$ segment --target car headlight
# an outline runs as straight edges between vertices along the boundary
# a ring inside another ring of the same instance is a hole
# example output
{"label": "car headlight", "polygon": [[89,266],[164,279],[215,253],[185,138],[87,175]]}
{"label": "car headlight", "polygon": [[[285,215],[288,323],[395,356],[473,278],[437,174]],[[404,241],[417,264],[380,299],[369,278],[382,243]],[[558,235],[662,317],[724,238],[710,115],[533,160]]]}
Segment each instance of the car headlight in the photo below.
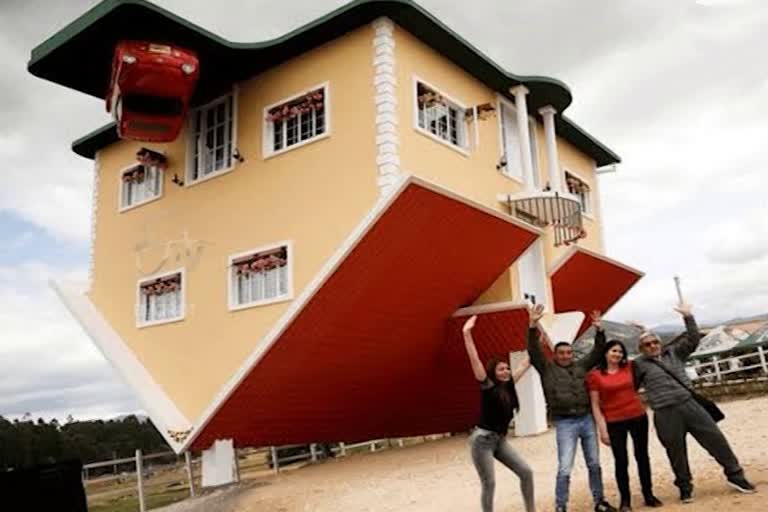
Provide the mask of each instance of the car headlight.
{"label": "car headlight", "polygon": [[191,74],[195,71],[196,67],[192,64],[186,63],[181,66],[182,71],[186,74]]}
{"label": "car headlight", "polygon": [[128,54],[126,54],[122,56],[122,61],[127,64],[131,64],[135,63],[137,59],[136,58],[135,56]]}

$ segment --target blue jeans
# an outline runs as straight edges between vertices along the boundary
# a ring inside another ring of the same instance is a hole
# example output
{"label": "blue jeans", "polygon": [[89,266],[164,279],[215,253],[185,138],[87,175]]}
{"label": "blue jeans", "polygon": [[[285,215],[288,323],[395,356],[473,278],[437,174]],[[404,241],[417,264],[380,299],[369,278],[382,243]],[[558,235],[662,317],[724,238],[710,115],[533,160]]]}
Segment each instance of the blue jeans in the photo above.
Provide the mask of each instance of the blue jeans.
{"label": "blue jeans", "polygon": [[569,496],[570,477],[573,467],[578,442],[581,438],[582,449],[588,470],[590,487],[595,505],[604,499],[601,470],[599,461],[598,440],[593,418],[589,413],[583,416],[571,417],[555,417],[554,422],[556,433],[558,456],[558,468],[555,492],[557,507],[566,508]]}

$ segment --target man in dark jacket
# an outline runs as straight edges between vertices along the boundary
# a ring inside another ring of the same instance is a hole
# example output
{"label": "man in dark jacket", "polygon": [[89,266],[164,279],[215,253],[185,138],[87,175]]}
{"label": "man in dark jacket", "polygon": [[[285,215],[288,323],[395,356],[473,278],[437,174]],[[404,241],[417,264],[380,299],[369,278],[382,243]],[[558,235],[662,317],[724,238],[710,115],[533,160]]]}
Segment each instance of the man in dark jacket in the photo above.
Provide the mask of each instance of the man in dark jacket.
{"label": "man in dark jacket", "polygon": [[743,470],[722,432],[709,414],[692,396],[690,389],[691,383],[685,371],[685,362],[698,346],[701,337],[690,305],[682,304],[674,309],[683,316],[688,335],[673,347],[662,349],[659,338],[650,331],[643,332],[638,343],[642,355],[634,360],[633,367],[636,387],[643,386],[654,413],[654,422],[659,440],[665,448],[676,477],[675,484],[680,489],[680,498],[685,504],[693,501],[693,488],[687,453],[686,436],[689,432],[717,461],[723,468],[729,484],[742,493],[755,493],[755,487],[745,478]]}
{"label": "man in dark jacket", "polygon": [[530,310],[530,326],[528,336],[528,347],[531,363],[540,375],[549,411],[555,425],[558,455],[558,468],[555,493],[556,499],[556,512],[566,512],[569,493],[570,477],[573,467],[577,445],[580,438],[589,476],[589,481],[596,512],[613,512],[617,510],[604,500],[601,469],[599,462],[598,439],[591,411],[589,398],[584,381],[586,374],[597,365],[602,355],[606,342],[599,312],[592,312],[592,323],[597,331],[593,349],[588,355],[578,361],[574,361],[573,350],[569,343],[562,342],[555,344],[553,361],[547,360],[540,344],[540,333],[537,325],[543,314],[543,306],[538,305]]}

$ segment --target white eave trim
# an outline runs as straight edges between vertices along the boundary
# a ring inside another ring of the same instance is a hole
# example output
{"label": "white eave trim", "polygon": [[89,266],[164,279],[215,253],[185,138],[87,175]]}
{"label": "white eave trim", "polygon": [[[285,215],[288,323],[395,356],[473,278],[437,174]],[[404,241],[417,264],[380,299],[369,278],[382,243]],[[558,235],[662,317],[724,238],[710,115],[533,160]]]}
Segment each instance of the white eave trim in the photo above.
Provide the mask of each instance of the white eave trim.
{"label": "white eave trim", "polygon": [[453,313],[452,317],[461,317],[473,315],[478,315],[497,312],[521,309],[527,310],[529,304],[526,302],[521,302],[508,301],[502,302],[485,304],[470,306],[458,309],[457,311]]}
{"label": "white eave trim", "polygon": [[153,423],[166,441],[176,453],[181,453],[181,443],[174,440],[169,431],[182,432],[191,430],[192,424],[181,412],[108,322],[85,293],[85,286],[51,280],[49,284],[69,311],[77,320],[99,350],[137,396],[142,406],[150,416]]}
{"label": "white eave trim", "polygon": [[318,272],[313,280],[308,283],[274,326],[256,345],[256,349],[252,352],[230,380],[224,384],[211,403],[198,418],[192,431],[181,446],[180,451],[186,450],[253,369],[260,361],[343,262],[381,217],[412,182],[442,195],[454,199],[474,208],[541,237],[543,231],[499,211],[478,203],[424,179],[403,173],[398,183],[394,184],[391,194],[380,196],[379,200]]}
{"label": "white eave trim", "polygon": [[580,246],[574,246],[564,253],[551,267],[547,274],[550,278],[577,252],[581,252],[603,261],[621,268],[637,275],[641,278],[645,275],[643,272],[603,255]]}

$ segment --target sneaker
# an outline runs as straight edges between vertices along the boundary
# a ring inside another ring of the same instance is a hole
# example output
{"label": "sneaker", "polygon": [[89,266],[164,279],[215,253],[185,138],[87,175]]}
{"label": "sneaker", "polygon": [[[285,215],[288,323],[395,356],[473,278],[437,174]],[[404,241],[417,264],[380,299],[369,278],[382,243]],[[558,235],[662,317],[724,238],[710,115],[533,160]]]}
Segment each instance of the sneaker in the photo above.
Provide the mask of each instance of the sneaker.
{"label": "sneaker", "polygon": [[604,500],[596,504],[594,510],[596,512],[618,512],[616,508],[612,506],[607,502]]}
{"label": "sneaker", "polygon": [[646,497],[645,496],[644,501],[646,506],[648,507],[655,508],[662,507],[663,503],[657,498],[653,495],[650,495]]}
{"label": "sneaker", "polygon": [[741,477],[728,478],[728,484],[740,492],[746,494],[752,494],[757,492],[757,491],[754,485],[748,481],[745,477],[741,476]]}
{"label": "sneaker", "polygon": [[684,488],[680,490],[680,498],[681,502],[686,504],[691,503],[694,501],[693,494],[693,489],[691,488]]}
{"label": "sneaker", "polygon": [[619,512],[632,512],[632,510],[631,505],[626,503],[622,503],[619,508]]}

